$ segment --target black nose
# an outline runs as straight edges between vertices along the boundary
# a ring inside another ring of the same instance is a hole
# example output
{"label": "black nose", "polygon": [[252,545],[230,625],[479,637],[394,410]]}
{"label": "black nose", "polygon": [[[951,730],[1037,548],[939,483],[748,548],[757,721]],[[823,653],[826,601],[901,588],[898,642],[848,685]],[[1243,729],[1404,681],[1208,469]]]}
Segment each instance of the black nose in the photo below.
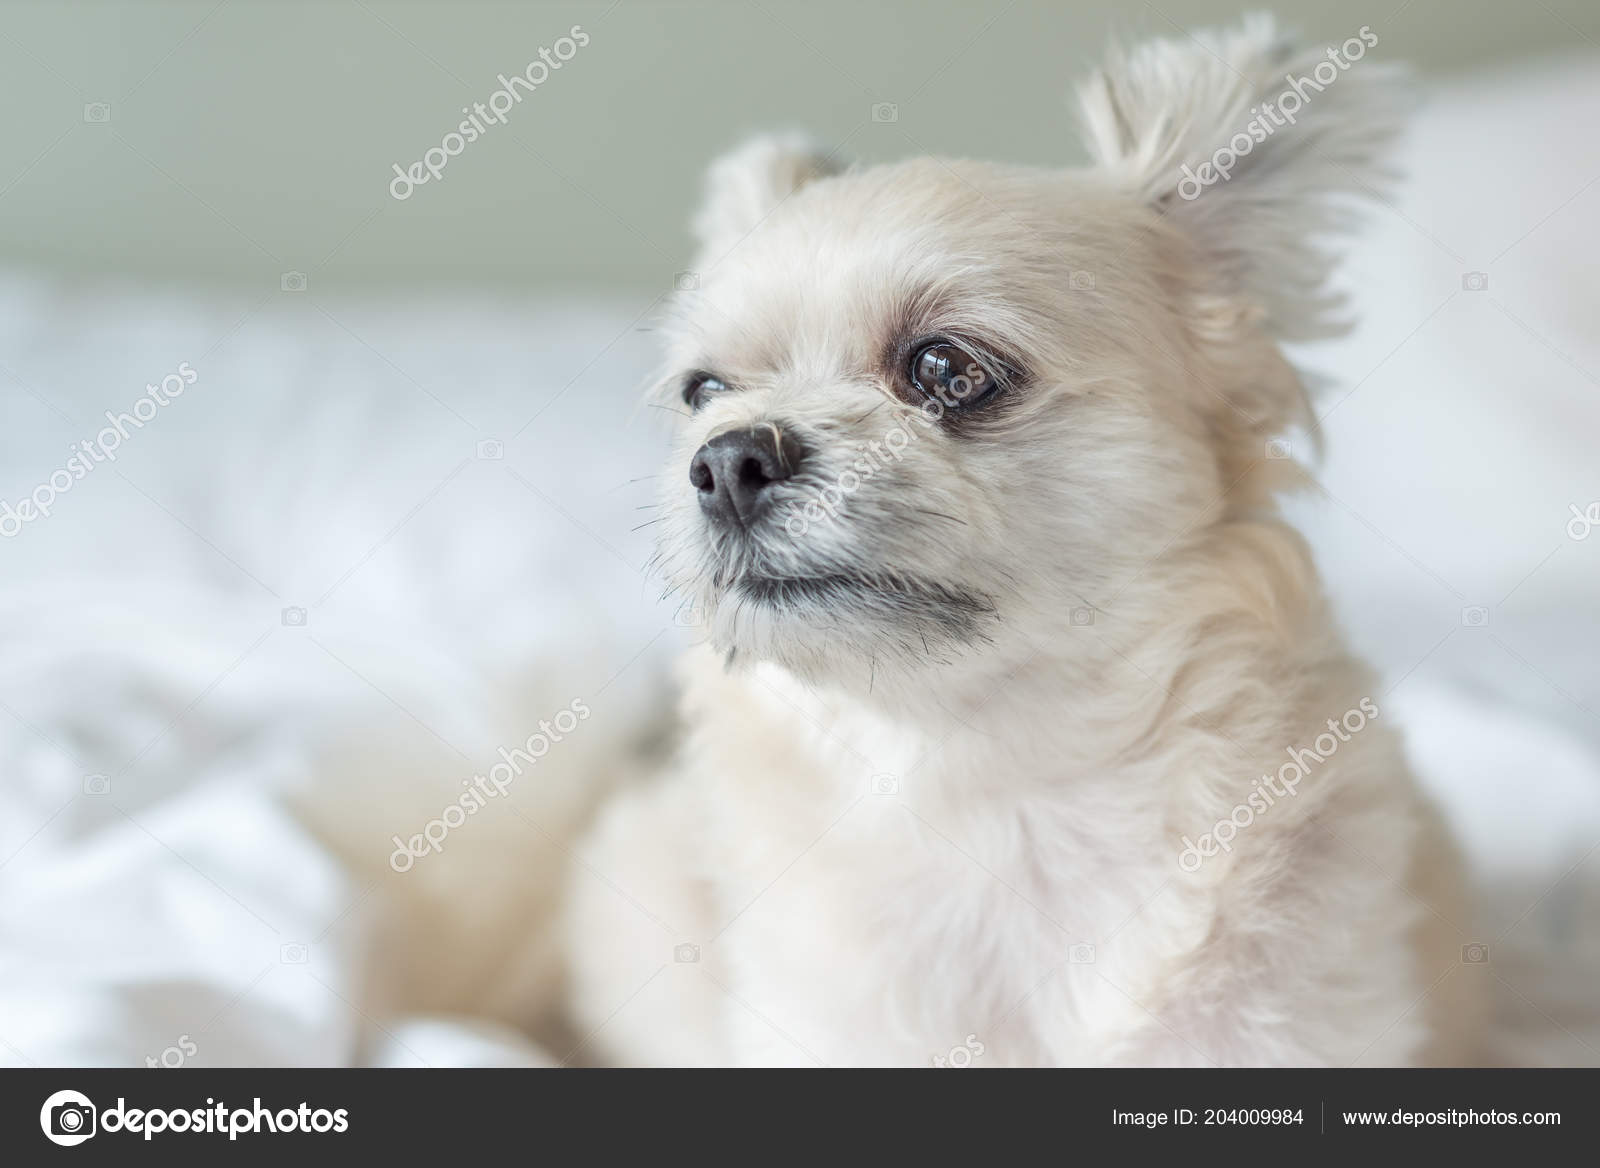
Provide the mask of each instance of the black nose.
{"label": "black nose", "polygon": [[796,474],[804,454],[803,446],[776,426],[770,424],[724,432],[707,441],[696,454],[690,465],[690,481],[697,489],[701,509],[712,520],[734,526],[750,526],[770,502],[769,486]]}

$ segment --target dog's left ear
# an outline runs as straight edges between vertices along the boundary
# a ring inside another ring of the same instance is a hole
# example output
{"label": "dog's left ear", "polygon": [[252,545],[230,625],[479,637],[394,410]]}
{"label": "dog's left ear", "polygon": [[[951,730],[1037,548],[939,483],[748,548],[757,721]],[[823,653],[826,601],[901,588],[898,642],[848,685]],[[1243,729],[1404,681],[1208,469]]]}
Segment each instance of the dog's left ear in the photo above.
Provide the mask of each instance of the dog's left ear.
{"label": "dog's left ear", "polygon": [[741,241],[783,202],[805,185],[842,169],[825,151],[801,134],[766,135],[751,140],[715,161],[708,172],[704,201],[692,224],[701,248],[702,261],[713,264]]}
{"label": "dog's left ear", "polygon": [[1213,292],[1251,304],[1270,335],[1280,340],[1304,340],[1338,333],[1337,300],[1324,292],[1333,259],[1325,249],[1326,234],[1345,225],[1347,196],[1374,193],[1391,177],[1380,162],[1398,127],[1403,73],[1368,57],[1378,39],[1367,26],[1339,45],[1298,52],[1266,16],[1256,16],[1236,30],[1144,44],[1131,52],[1118,52],[1079,89],[1081,123],[1094,161],[1121,189],[1164,213],[1188,237]]}

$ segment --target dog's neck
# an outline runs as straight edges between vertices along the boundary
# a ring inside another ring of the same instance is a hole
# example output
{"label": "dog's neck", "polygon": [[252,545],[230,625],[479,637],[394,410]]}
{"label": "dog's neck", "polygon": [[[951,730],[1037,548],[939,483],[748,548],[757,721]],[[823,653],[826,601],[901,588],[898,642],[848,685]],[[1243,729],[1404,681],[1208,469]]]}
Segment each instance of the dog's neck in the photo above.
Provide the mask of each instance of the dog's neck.
{"label": "dog's neck", "polygon": [[[1124,783],[1129,772],[1156,789],[1178,756],[1173,745],[1198,729],[1235,745],[1240,756],[1277,754],[1299,723],[1315,726],[1362,695],[1320,695],[1316,688],[1323,664],[1344,656],[1325,610],[1308,555],[1298,535],[1269,513],[1213,526],[1194,551],[1124,589],[1111,612],[1097,612],[1093,624],[1075,624],[1065,604],[1050,625],[1043,614],[1002,625],[995,640],[941,665],[886,659],[819,678],[769,662],[727,664],[708,652],[702,669],[691,671],[701,695],[722,694],[698,704],[703,717],[771,717],[776,749],[817,750],[849,773],[916,771],[944,776],[955,790],[969,795],[990,786],[1024,797],[1037,785],[1090,787],[1101,777]],[[1277,679],[1243,693],[1241,679]],[[1238,778],[1254,777],[1249,762],[1239,762]]]}

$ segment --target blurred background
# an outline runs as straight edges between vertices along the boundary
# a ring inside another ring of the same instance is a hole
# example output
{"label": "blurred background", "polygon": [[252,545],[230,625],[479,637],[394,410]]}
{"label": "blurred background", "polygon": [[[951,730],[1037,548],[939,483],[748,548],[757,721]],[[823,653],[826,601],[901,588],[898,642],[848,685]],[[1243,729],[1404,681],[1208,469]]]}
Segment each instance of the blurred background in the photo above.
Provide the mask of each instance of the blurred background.
{"label": "blurred background", "polygon": [[[596,787],[628,773],[670,704],[667,665],[690,631],[644,568],[666,422],[633,404],[655,358],[649,328],[673,296],[693,294],[688,223],[708,160],[754,132],[801,127],[862,164],[928,153],[1052,165],[1079,164],[1069,92],[1112,38],[1174,37],[1239,19],[1230,3],[901,3],[5,0],[0,13],[0,395],[0,676],[0,1063],[420,1065],[581,1060],[582,1036],[525,1043],[552,956],[510,945],[480,971],[434,973],[435,951],[530,929]],[[1543,985],[1544,972],[1600,957],[1600,678],[1600,310],[1600,8],[1580,0],[1288,2],[1273,10],[1310,44],[1336,44],[1370,26],[1377,60],[1412,61],[1420,80],[1396,192],[1375,205],[1340,277],[1358,324],[1349,337],[1296,354],[1318,377],[1327,456],[1293,437],[1317,484],[1286,506],[1311,541],[1343,624],[1383,677],[1379,704],[1404,724],[1414,761],[1462,834],[1488,890],[1478,939],[1496,951],[1529,1062],[1600,1062],[1587,996]],[[467,780],[577,694],[595,716],[476,840],[397,873],[390,854]],[[539,79],[470,142],[448,138],[515,73]],[[71,467],[85,443],[133,411],[112,460]],[[464,1001],[510,1031],[438,1018]],[[397,930],[398,919],[432,921],[431,943]],[[182,396],[136,404],[176,374]]]}
{"label": "blurred background", "polygon": [[[1168,0],[1159,6],[1026,0],[782,4],[774,0],[554,3],[417,0],[8,0],[0,45],[5,139],[3,255],[52,269],[226,282],[265,290],[285,267],[306,272],[316,292],[344,287],[393,291],[440,283],[548,290],[659,291],[688,253],[687,219],[706,160],[748,133],[798,125],[868,164],[923,152],[1054,165],[1082,160],[1068,120],[1068,86],[1098,59],[1113,32],[1128,41],[1233,21],[1246,9],[1222,0]],[[1582,61],[1600,34],[1600,16],[1586,0],[1394,0],[1366,5],[1290,0],[1271,9],[1311,42],[1337,42],[1370,25],[1385,59],[1410,61],[1436,79]],[[411,165],[460,123],[462,106],[481,102],[577,24],[591,39],[530,98],[448,164],[447,175],[400,204],[388,197],[393,164]]]}

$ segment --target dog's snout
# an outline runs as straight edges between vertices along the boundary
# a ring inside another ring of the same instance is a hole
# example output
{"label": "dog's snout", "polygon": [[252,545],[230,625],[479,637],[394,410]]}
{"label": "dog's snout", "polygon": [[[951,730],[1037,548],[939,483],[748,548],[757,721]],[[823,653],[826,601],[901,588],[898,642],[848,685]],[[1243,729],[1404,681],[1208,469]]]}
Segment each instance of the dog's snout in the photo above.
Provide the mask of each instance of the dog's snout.
{"label": "dog's snout", "polygon": [[796,474],[805,451],[799,442],[772,423],[727,431],[712,438],[701,447],[690,464],[690,480],[697,490],[701,509],[712,521],[737,526],[749,526],[770,502],[769,487]]}

